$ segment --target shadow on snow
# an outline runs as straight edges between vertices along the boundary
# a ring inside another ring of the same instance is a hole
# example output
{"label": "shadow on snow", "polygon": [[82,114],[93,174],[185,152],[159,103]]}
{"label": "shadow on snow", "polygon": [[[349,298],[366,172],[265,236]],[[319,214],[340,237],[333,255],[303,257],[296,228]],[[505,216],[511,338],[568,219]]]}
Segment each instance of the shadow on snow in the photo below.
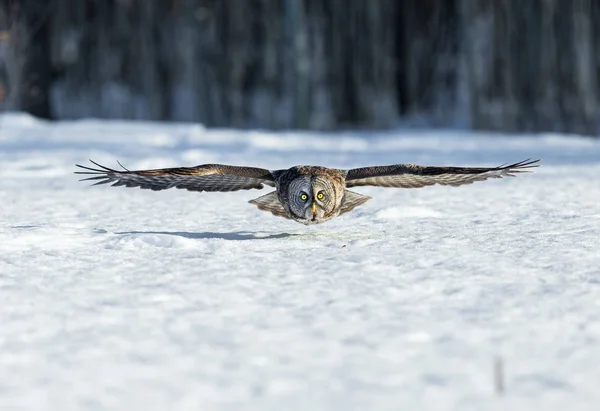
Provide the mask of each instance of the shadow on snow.
{"label": "shadow on snow", "polygon": [[168,235],[177,236],[190,239],[220,239],[232,241],[254,240],[275,239],[279,239],[297,236],[300,234],[281,233],[279,234],[270,234],[258,232],[201,232],[197,233],[189,232],[174,232],[152,231],[129,231],[127,232],[116,232],[117,235],[138,235],[142,234],[163,235]]}

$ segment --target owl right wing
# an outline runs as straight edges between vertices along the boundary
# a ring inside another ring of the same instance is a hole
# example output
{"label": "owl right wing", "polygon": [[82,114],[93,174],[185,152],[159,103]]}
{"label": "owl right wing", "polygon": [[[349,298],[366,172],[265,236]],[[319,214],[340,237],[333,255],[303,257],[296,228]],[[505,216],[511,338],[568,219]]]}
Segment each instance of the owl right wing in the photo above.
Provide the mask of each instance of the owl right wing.
{"label": "owl right wing", "polygon": [[109,184],[115,186],[136,187],[158,191],[172,188],[185,189],[189,191],[198,191],[217,192],[256,189],[261,189],[264,185],[275,186],[275,180],[270,171],[266,169],[215,164],[209,164],[190,167],[169,168],[131,171],[122,166],[124,170],[115,170],[101,165],[90,160],[97,168],[78,165],[76,166],[87,171],[74,172],[78,174],[91,176],[80,181],[98,181],[92,185]]}
{"label": "owl right wing", "polygon": [[449,167],[423,166],[411,164],[404,164],[359,168],[348,170],[346,177],[346,187],[365,186],[416,188],[435,184],[457,186],[485,180],[491,178],[501,178],[505,176],[514,176],[518,173],[528,172],[533,168],[538,167],[540,160],[532,160],[528,159],[517,163],[489,168],[463,167]]}

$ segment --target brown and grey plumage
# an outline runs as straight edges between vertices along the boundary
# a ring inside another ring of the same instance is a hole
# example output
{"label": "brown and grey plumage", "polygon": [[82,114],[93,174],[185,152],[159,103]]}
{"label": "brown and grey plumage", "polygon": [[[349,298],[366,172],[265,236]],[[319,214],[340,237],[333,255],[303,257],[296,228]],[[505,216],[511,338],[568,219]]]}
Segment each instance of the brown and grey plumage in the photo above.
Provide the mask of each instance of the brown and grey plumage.
{"label": "brown and grey plumage", "polygon": [[455,186],[527,172],[539,165],[540,160],[527,160],[512,164],[489,168],[473,167],[442,167],[407,164],[368,167],[345,170],[314,166],[297,166],[281,170],[269,170],[260,168],[210,164],[193,167],[186,167],[131,171],[122,166],[123,170],[111,169],[90,160],[98,168],[76,165],[85,171],[79,171],[75,174],[92,175],[81,181],[96,181],[95,185],[112,183],[113,186],[137,187],[155,191],[176,188],[202,192],[231,191],[255,189],[261,189],[266,185],[276,187],[275,191],[249,201],[260,209],[281,217],[289,218],[304,224],[319,224],[345,213],[368,201],[370,197],[350,191],[349,187],[368,186],[414,188],[437,184]]}

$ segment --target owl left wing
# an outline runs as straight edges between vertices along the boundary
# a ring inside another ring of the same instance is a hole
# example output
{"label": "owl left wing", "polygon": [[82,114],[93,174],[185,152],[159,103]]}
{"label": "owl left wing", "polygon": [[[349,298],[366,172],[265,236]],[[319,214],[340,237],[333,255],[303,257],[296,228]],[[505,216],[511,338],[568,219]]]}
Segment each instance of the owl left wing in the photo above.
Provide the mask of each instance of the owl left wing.
{"label": "owl left wing", "polygon": [[458,186],[492,178],[501,178],[505,176],[510,176],[514,177],[517,173],[530,172],[532,168],[538,167],[540,160],[532,160],[528,159],[517,163],[489,168],[463,167],[447,167],[425,166],[410,164],[404,164],[359,168],[348,170],[346,177],[346,187],[365,186],[395,187],[408,188],[417,188],[436,184],[452,186]]}
{"label": "owl left wing", "polygon": [[172,188],[185,189],[189,191],[197,191],[218,192],[254,189],[261,189],[265,185],[275,186],[274,178],[269,170],[259,168],[234,166],[218,164],[208,164],[191,167],[167,168],[131,171],[122,166],[123,170],[115,170],[101,165],[90,160],[97,168],[78,165],[76,166],[87,171],[74,172],[78,174],[91,175],[91,177],[85,178],[80,181],[98,181],[92,185],[109,184],[115,186],[136,187],[158,191]]}

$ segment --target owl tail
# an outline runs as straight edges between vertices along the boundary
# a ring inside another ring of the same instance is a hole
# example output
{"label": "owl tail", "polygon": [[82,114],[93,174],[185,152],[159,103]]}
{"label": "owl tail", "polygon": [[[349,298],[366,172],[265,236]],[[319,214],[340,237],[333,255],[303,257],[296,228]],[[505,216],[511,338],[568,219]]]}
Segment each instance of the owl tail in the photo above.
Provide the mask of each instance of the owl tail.
{"label": "owl tail", "polygon": [[284,208],[281,204],[277,195],[276,191],[272,192],[257,198],[249,201],[249,203],[257,206],[261,210],[270,212],[277,216],[286,218],[290,218]]}
{"label": "owl tail", "polygon": [[344,197],[341,204],[339,216],[352,210],[356,207],[361,205],[368,201],[371,197],[356,193],[349,190],[344,190]]}

